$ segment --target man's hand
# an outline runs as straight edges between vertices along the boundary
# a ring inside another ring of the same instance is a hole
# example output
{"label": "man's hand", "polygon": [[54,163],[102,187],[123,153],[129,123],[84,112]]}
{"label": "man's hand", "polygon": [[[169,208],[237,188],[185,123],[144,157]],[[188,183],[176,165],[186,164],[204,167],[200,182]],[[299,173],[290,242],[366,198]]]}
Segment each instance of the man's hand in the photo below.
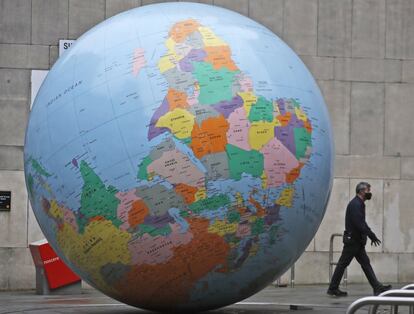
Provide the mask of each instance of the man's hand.
{"label": "man's hand", "polygon": [[371,245],[378,246],[381,244],[381,241],[378,239],[374,240],[372,240],[371,243]]}
{"label": "man's hand", "polygon": [[375,247],[380,245],[381,243],[381,242],[377,237],[375,234],[373,234],[370,236],[369,237],[371,241],[371,246],[375,246]]}

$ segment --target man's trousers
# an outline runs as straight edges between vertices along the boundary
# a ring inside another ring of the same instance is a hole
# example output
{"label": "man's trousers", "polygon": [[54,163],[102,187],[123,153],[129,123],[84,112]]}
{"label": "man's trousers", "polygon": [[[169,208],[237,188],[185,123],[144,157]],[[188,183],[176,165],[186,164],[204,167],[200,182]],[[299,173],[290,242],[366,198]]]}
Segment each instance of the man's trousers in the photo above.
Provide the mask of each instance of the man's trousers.
{"label": "man's trousers", "polygon": [[329,288],[333,290],[338,289],[341,280],[345,270],[352,260],[355,257],[359,264],[360,264],[363,271],[373,289],[377,290],[382,284],[378,281],[370,263],[370,260],[365,250],[365,246],[361,243],[351,243],[349,244],[344,244],[343,250],[340,258],[339,259],[333,275],[331,281]]}

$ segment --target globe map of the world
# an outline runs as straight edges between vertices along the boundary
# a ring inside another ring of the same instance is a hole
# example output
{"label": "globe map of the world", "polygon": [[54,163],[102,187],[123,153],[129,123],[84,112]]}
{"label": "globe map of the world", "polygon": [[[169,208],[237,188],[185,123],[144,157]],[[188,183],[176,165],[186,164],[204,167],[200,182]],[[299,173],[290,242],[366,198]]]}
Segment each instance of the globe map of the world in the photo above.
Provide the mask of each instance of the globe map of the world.
{"label": "globe map of the world", "polygon": [[297,55],[280,39],[265,27],[239,14],[214,6],[186,3],[169,3],[145,6],[122,13],[99,24],[83,35],[54,65],[36,97],[27,129],[24,154],[26,182],[32,207],[43,232],[60,257],[83,279],[104,293],[124,303],[152,310],[201,310],[221,307],[241,300],[259,291],[288,269],[300,256],[312,239],[324,215],[332,184],[333,154],[332,134],[327,109],[316,83]]}

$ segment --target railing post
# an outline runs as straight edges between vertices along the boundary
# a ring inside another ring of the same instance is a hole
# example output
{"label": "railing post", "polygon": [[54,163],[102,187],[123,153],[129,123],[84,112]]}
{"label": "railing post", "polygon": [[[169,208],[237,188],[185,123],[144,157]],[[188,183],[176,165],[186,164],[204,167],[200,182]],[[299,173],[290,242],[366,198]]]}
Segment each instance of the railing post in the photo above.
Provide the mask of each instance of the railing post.
{"label": "railing post", "polygon": [[329,281],[331,281],[333,272],[333,244],[334,234],[332,234],[330,238],[329,253]]}
{"label": "railing post", "polygon": [[[330,238],[329,251],[329,280],[331,280],[333,273],[333,266],[337,264],[337,263],[333,261],[333,242],[335,237],[342,237],[342,234],[338,233],[333,233]],[[347,287],[347,270],[346,268],[344,274],[343,278],[345,286]]]}
{"label": "railing post", "polygon": [[343,279],[345,284],[345,287],[347,287],[347,268],[345,268]]}
{"label": "railing post", "polygon": [[[295,284],[295,264],[293,264],[290,269],[290,287],[293,288],[294,288]],[[287,286],[287,284],[284,284],[282,285],[281,280],[282,276],[279,276],[273,283],[280,287],[280,286]]]}

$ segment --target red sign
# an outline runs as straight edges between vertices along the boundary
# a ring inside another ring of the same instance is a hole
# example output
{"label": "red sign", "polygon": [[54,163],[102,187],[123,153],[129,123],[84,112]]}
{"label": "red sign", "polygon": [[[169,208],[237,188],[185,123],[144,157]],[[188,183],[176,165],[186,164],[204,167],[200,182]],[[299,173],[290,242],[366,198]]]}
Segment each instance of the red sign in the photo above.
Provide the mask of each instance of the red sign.
{"label": "red sign", "polygon": [[73,273],[56,254],[52,248],[46,240],[42,240],[33,243],[29,245],[34,262],[36,267],[44,268],[45,275],[49,285],[49,289],[55,289],[63,286],[68,285],[81,280],[74,272]]}

